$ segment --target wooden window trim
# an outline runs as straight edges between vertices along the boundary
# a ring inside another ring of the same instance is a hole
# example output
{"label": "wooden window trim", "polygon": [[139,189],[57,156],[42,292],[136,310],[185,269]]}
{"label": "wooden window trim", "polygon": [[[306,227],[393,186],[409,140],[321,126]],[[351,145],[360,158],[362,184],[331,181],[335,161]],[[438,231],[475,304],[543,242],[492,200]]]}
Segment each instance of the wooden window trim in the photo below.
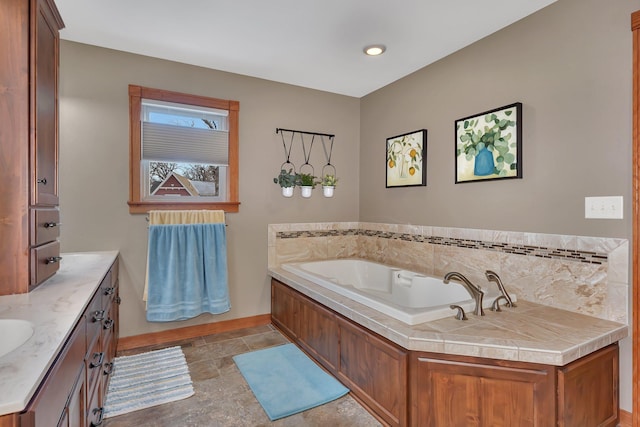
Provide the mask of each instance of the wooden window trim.
{"label": "wooden window trim", "polygon": [[[239,175],[239,101],[225,100],[144,87],[129,84],[130,150],[130,174],[129,178],[130,188],[128,205],[130,213],[134,214],[147,213],[151,210],[175,210],[207,209],[222,210],[228,213],[239,212],[239,187],[238,183]],[[228,120],[229,134],[229,158],[227,190],[228,202],[181,202],[169,201],[165,202],[153,201],[143,201],[141,197],[140,178],[141,150],[141,107],[143,98],[171,102],[187,104],[225,110],[229,112]]]}

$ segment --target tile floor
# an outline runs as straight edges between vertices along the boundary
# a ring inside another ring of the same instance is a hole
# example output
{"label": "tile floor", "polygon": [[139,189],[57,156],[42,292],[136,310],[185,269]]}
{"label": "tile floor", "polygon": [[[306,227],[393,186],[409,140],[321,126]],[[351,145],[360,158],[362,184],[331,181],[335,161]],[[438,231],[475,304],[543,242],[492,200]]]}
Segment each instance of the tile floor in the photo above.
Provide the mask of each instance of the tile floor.
{"label": "tile floor", "polygon": [[379,422],[352,398],[349,394],[330,403],[275,421],[271,422],[251,391],[232,359],[234,355],[289,342],[286,338],[271,325],[263,326],[207,336],[164,345],[120,352],[118,355],[128,355],[176,345],[181,345],[187,360],[195,391],[195,395],[183,400],[106,419],[103,426],[108,427],[207,427],[230,426],[246,427],[263,426],[304,426],[359,427],[380,426]]}

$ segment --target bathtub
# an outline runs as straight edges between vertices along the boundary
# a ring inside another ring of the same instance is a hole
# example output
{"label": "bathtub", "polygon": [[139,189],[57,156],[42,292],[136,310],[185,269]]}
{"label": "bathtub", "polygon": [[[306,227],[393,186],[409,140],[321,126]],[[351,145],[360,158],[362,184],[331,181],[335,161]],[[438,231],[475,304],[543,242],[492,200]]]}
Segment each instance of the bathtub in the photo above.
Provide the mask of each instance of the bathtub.
{"label": "bathtub", "polygon": [[[286,270],[323,287],[383,313],[409,325],[414,325],[455,315],[455,311],[450,308],[451,304],[460,305],[470,317],[476,304],[469,293],[462,285],[452,281],[446,284],[439,278],[425,275],[364,260],[350,259],[331,260],[283,264],[281,267]],[[494,300],[500,295],[498,290],[489,288],[489,282],[480,285],[485,292],[483,306],[488,309]],[[515,295],[510,295],[515,302]]]}

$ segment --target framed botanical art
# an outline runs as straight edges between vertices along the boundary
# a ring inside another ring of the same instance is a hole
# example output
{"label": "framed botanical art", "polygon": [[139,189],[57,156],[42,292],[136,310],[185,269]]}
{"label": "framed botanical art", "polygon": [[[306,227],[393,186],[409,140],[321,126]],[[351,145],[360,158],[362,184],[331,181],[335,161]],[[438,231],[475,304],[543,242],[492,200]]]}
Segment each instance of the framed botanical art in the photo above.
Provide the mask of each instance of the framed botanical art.
{"label": "framed botanical art", "polygon": [[427,130],[423,129],[408,133],[386,139],[386,187],[426,186],[426,160]]}
{"label": "framed botanical art", "polygon": [[459,183],[514,178],[522,178],[522,104],[518,102],[461,119],[455,121],[455,183]]}

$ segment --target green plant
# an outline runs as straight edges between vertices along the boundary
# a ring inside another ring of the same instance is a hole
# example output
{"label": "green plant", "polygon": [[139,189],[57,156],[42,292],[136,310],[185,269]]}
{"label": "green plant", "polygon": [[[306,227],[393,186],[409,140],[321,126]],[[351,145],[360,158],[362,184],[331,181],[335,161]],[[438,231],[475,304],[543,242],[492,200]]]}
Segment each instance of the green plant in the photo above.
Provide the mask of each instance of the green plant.
{"label": "green plant", "polygon": [[493,173],[503,176],[507,174],[507,169],[515,170],[517,166],[516,163],[516,155],[509,151],[517,145],[515,142],[510,142],[513,135],[509,130],[511,128],[515,129],[516,122],[508,118],[515,112],[511,109],[499,114],[504,117],[499,117],[494,113],[487,114],[483,118],[485,125],[480,124],[480,118],[469,119],[457,124],[457,133],[458,137],[457,152],[457,156],[464,154],[467,161],[471,161],[481,150],[486,149],[493,153],[497,152],[495,168]]}
{"label": "green plant", "polygon": [[280,187],[286,187],[284,188],[293,187],[296,185],[297,178],[297,174],[293,173],[291,168],[288,172],[286,170],[282,169],[277,177],[273,178],[273,182],[280,185]]}
{"label": "green plant", "polygon": [[297,173],[296,185],[301,186],[309,186],[313,188],[319,183],[316,176],[310,174],[304,173],[299,173],[298,175]]}
{"label": "green plant", "polygon": [[339,179],[340,178],[338,178],[331,174],[325,174],[321,182],[322,186],[330,186],[335,187]]}

